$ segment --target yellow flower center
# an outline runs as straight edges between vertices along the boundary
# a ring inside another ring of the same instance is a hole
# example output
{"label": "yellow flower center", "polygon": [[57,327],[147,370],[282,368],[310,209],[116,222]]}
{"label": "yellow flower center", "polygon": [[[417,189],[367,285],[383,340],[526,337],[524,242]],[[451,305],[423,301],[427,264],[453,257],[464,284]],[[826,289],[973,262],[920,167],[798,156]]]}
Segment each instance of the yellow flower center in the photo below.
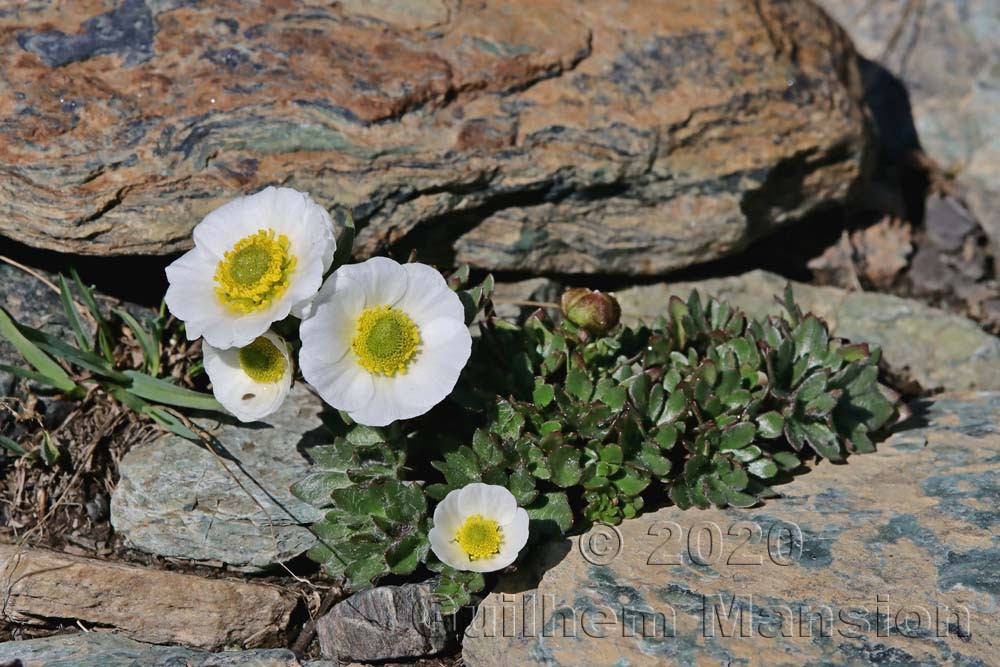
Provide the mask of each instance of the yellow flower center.
{"label": "yellow flower center", "polygon": [[491,557],[499,553],[501,544],[503,540],[503,533],[498,523],[491,519],[487,519],[478,513],[467,518],[456,534],[456,540],[462,550],[466,553],[470,560],[476,560]]}
{"label": "yellow flower center", "polygon": [[244,372],[253,380],[260,383],[273,383],[279,381],[285,374],[287,367],[287,362],[284,355],[272,341],[262,335],[248,345],[241,348],[238,353],[239,363]]}
{"label": "yellow flower center", "polygon": [[216,284],[216,294],[227,307],[237,312],[248,313],[267,307],[271,302],[281,296],[289,286],[290,275],[296,263],[296,258],[288,253],[289,241],[285,235],[277,235],[272,229],[263,229],[238,241],[219,263],[214,277]]}
{"label": "yellow flower center", "polygon": [[392,376],[398,373],[405,374],[408,365],[416,353],[421,342],[419,329],[405,313],[388,305],[366,308],[357,319],[356,330],[351,346],[361,366],[372,373]]}

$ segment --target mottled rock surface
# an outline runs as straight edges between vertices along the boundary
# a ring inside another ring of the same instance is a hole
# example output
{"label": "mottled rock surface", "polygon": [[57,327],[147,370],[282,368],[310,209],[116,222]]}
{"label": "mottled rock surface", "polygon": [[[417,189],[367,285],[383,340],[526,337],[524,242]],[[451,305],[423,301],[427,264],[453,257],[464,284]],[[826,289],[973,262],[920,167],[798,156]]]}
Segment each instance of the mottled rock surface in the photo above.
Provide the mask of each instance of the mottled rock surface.
{"label": "mottled rock surface", "polygon": [[[820,287],[793,282],[795,298],[804,310],[811,311],[828,321],[835,335],[882,346],[885,360],[902,381],[914,381],[927,391],[980,389],[1000,390],[1000,339],[986,333],[973,321],[914,301],[880,293],[852,292],[832,287]],[[630,288],[618,293],[625,321],[645,318],[646,322],[663,313],[671,294],[686,298],[693,288],[729,301],[751,316],[778,314],[782,309],[773,296],[782,294],[787,281],[781,276],[758,270],[738,276],[693,282],[664,283]]]}
{"label": "mottled rock surface", "polygon": [[886,0],[818,0],[820,4],[848,29],[860,53],[884,67],[901,79],[906,86],[912,108],[913,124],[922,147],[943,167],[958,172],[960,182],[968,189],[967,195],[973,212],[992,238],[995,256],[1000,256],[1000,86],[1000,3],[993,0]]}
{"label": "mottled rock surface", "polygon": [[0,661],[12,661],[20,667],[308,667],[296,659],[292,652],[284,649],[258,649],[246,651],[230,651],[215,653],[186,648],[145,644],[117,635],[105,632],[91,632],[22,641],[0,643]]}
{"label": "mottled rock surface", "polygon": [[680,511],[671,506],[623,523],[614,534],[605,527],[548,548],[533,559],[553,562],[535,589],[523,566],[516,577],[506,577],[482,604],[464,639],[463,658],[470,667],[521,665],[609,666],[732,665],[758,666],[993,665],[1000,650],[996,610],[1000,599],[997,495],[1000,489],[1000,393],[944,395],[915,405],[914,416],[874,454],[851,457],[847,466],[821,462],[811,471],[778,488],[785,496],[749,510]]}
{"label": "mottled rock surface", "polygon": [[339,603],[317,622],[317,633],[324,656],[343,661],[369,662],[417,658],[432,655],[443,650],[447,644],[446,627],[433,596],[433,585],[425,583],[380,587],[363,591]]}
{"label": "mottled rock surface", "polygon": [[111,520],[114,527],[134,547],[159,555],[207,561],[219,561],[243,570],[261,569],[290,559],[310,548],[316,540],[305,526],[322,518],[323,512],[295,498],[288,488],[306,474],[309,466],[301,454],[301,448],[325,443],[325,430],[320,419],[321,401],[300,384],[291,391],[282,408],[264,424],[219,426],[203,421],[201,425],[211,430],[222,447],[217,458],[209,451],[172,434],[131,449],[120,463],[120,479],[111,500]]}
{"label": "mottled rock surface", "polygon": [[209,3],[94,0],[86,3],[15,3],[0,18],[4,70],[0,88],[0,230],[26,243],[59,250],[96,254],[173,252],[188,247],[190,229],[205,213],[232,197],[276,182],[308,191],[323,205],[350,205],[360,226],[358,253],[368,255],[391,245],[441,248],[472,264],[489,268],[647,274],[720,257],[813,208],[841,200],[860,172],[868,143],[852,46],[842,31],[811,3],[786,0],[659,0],[637,3],[622,0],[465,3],[446,1]]}
{"label": "mottled rock surface", "polygon": [[213,579],[74,556],[41,549],[23,548],[0,544],[0,622],[42,626],[80,621],[87,627],[111,628],[133,639],[155,643],[174,643],[214,650],[235,646],[255,647],[273,645],[283,636],[297,602],[296,596],[272,585],[225,579]]}

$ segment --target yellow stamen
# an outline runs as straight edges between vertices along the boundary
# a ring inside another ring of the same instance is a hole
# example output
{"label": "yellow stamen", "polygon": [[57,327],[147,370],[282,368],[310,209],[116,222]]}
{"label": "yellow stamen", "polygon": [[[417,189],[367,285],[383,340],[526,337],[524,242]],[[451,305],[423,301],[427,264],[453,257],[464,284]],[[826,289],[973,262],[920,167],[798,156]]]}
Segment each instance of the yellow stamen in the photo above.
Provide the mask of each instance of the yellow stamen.
{"label": "yellow stamen", "polygon": [[279,381],[285,374],[287,366],[287,362],[284,355],[271,340],[262,335],[248,345],[241,348],[238,353],[239,363],[244,372],[253,380],[260,383],[271,383]]}
{"label": "yellow stamen", "polygon": [[236,312],[249,313],[266,307],[285,292],[289,285],[291,273],[296,263],[296,258],[289,254],[289,239],[284,235],[277,235],[272,229],[263,229],[238,241],[224,256],[218,264],[214,278],[217,285],[216,294],[227,307]]}
{"label": "yellow stamen", "polygon": [[357,319],[356,330],[351,346],[359,364],[369,372],[389,376],[406,373],[407,368],[417,351],[421,340],[418,328],[406,314],[387,305],[366,308]]}
{"label": "yellow stamen", "polygon": [[502,530],[496,521],[486,518],[478,513],[467,518],[463,525],[457,531],[455,539],[471,561],[491,557],[499,553],[503,538]]}

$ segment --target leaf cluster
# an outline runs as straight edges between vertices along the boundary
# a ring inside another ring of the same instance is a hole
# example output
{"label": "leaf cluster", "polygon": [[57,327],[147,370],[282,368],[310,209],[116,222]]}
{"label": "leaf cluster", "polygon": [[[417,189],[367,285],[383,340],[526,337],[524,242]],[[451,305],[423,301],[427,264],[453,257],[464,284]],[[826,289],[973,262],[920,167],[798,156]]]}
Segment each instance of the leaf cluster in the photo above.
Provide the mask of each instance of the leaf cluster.
{"label": "leaf cluster", "polygon": [[877,382],[880,349],[832,337],[825,322],[795,306],[790,288],[780,300],[785,314],[753,321],[728,304],[693,293],[686,301],[673,297],[655,322],[596,335],[566,320],[554,320],[539,310],[521,326],[490,317],[489,286],[466,297],[471,319],[485,311],[471,360],[448,405],[437,408],[429,417],[406,426],[419,462],[407,461],[407,448],[389,439],[351,445],[352,433],[330,447],[332,455],[298,491],[303,498],[328,498],[333,508],[317,531],[335,543],[345,563],[333,563],[333,553],[320,546],[313,553],[329,572],[344,575],[357,587],[384,573],[409,573],[422,560],[440,574],[438,591],[447,614],[465,603],[484,585],[481,575],[455,571],[436,562],[425,541],[430,507],[449,493],[475,481],[504,486],[530,514],[532,540],[563,534],[594,522],[616,523],[640,513],[648,502],[670,498],[678,507],[750,507],[775,494],[771,485],[784,479],[812,456],[839,461],[851,453],[873,451],[872,435],[895,416],[895,404],[882,393]]}
{"label": "leaf cluster", "polygon": [[[73,342],[66,342],[39,329],[19,323],[4,309],[0,307],[0,336],[8,340],[31,368],[0,364],[0,370],[58,392],[71,399],[83,399],[90,387],[98,386],[131,410],[146,416],[164,428],[183,437],[198,441],[202,439],[185,421],[166,407],[221,411],[221,407],[212,396],[176,385],[173,378],[161,376],[166,317],[162,307],[156,317],[147,318],[145,325],[125,309],[113,308],[109,318],[99,306],[92,287],[85,285],[75,271],[70,270],[76,294],[64,276],[59,277],[60,294],[65,316],[73,333]],[[127,332],[141,350],[141,362],[134,368],[115,355],[115,332]]]}

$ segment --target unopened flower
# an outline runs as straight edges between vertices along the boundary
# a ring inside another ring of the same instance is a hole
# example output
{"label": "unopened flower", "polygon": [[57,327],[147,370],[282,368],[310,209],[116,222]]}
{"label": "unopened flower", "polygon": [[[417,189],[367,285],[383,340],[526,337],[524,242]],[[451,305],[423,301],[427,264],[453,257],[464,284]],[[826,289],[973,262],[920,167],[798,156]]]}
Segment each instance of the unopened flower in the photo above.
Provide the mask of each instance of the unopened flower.
{"label": "unopened flower", "polygon": [[464,322],[464,309],[458,296],[449,288],[440,273],[428,265],[413,263],[402,265],[390,259],[376,257],[359,264],[342,266],[325,282],[300,330],[302,345],[299,360],[304,378],[334,408],[348,412],[353,421],[376,427],[423,414],[450,394],[471,353],[471,336]]}
{"label": "unopened flower", "polygon": [[271,324],[293,314],[299,316],[320,287],[324,274],[331,265],[336,244],[330,214],[306,194],[292,189],[269,187],[257,193],[231,201],[212,211],[194,229],[194,248],[167,267],[168,289],[164,300],[172,314],[184,321],[188,338],[192,340],[202,335],[208,343],[218,348],[247,345],[268,330]]}
{"label": "unopened flower", "polygon": [[505,487],[473,482],[461,489],[450,491],[435,509],[432,528],[428,535],[433,552],[444,563],[456,569],[480,572],[498,571],[514,562],[529,537],[529,516],[523,508],[519,508],[513,495]]}
{"label": "unopened flower", "polygon": [[562,313],[566,319],[592,333],[599,335],[611,332],[619,323],[621,314],[620,307],[616,299],[612,296],[606,293],[585,288],[572,288],[563,293],[560,304]]}
{"label": "unopened flower", "polygon": [[278,410],[289,392],[293,373],[293,365],[286,342],[275,333],[268,331],[245,346],[221,349],[203,341],[204,367],[212,383],[213,394],[224,407],[241,421],[250,422],[265,418]]}

